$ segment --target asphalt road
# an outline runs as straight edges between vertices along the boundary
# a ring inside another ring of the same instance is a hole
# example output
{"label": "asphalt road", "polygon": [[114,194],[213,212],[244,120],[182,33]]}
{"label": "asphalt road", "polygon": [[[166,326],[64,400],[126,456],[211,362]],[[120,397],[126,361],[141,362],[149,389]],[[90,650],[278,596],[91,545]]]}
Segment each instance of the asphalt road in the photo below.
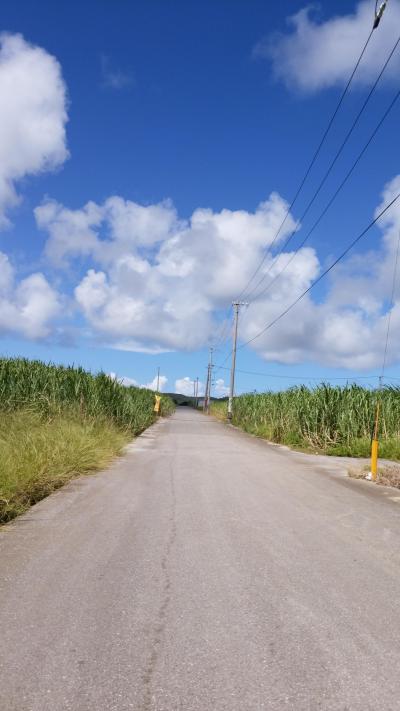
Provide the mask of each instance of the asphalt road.
{"label": "asphalt road", "polygon": [[400,492],[345,478],[342,463],[293,453],[257,440],[184,407],[169,420],[160,421],[132,444],[127,455],[108,471],[75,481],[31,509],[26,515],[0,530],[0,711],[235,711],[282,710],[399,711],[400,702]]}

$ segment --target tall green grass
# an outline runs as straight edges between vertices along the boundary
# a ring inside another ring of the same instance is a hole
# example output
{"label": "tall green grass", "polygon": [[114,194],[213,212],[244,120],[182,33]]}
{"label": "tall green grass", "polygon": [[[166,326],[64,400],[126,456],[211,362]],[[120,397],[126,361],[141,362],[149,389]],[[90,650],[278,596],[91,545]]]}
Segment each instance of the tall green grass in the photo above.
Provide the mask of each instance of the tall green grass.
{"label": "tall green grass", "polygon": [[[88,416],[110,418],[115,424],[128,429],[134,434],[140,433],[154,421],[154,393],[148,390],[132,387],[127,388],[104,373],[94,375],[80,368],[48,365],[41,362],[24,359],[4,359],[0,360],[0,410],[13,410],[26,407],[34,407],[37,411],[46,415],[61,412],[66,408],[75,408],[78,413]],[[161,414],[168,415],[174,407],[170,398],[163,397],[161,403]]]}
{"label": "tall green grass", "polygon": [[75,413],[64,412],[50,417],[45,417],[32,409],[6,413],[0,411],[0,523],[7,522],[76,476],[94,471],[104,467],[119,453],[130,438],[128,431],[122,429],[107,419],[84,417],[77,417]]}
{"label": "tall green grass", "polygon": [[[23,359],[0,359],[0,523],[8,521],[73,477],[104,467],[123,447],[127,442],[154,422],[154,392],[133,387],[127,388],[105,374],[93,375],[80,368],[56,366]],[[166,415],[173,411],[174,405],[169,397],[161,397],[161,414]]]}
{"label": "tall green grass", "polygon": [[[247,394],[234,398],[233,423],[246,431],[275,442],[313,451],[352,456],[369,456],[371,435],[377,399],[379,397],[381,401],[380,434],[380,456],[400,460],[400,387],[388,386],[379,391],[371,390],[354,384],[343,386],[333,386],[323,384],[312,389],[304,386],[296,387],[280,392],[267,392],[260,394]],[[212,412],[221,418],[226,410],[226,403],[212,404]]]}

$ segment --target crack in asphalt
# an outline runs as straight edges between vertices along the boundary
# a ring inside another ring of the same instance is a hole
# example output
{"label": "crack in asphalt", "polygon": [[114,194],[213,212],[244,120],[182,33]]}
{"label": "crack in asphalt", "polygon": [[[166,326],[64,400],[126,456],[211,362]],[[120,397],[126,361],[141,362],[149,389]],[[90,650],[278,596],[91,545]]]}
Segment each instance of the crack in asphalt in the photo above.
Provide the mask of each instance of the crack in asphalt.
{"label": "crack in asphalt", "polygon": [[176,521],[176,498],[173,465],[171,464],[169,469],[171,500],[171,511],[169,519],[170,530],[165,551],[161,560],[162,580],[162,590],[161,599],[162,601],[157,614],[154,630],[154,638],[150,658],[147,666],[142,676],[144,691],[141,711],[151,711],[153,704],[152,687],[152,683],[160,652],[166,625],[166,617],[171,598],[171,580],[169,572],[169,561],[172,549],[175,543],[177,530]]}

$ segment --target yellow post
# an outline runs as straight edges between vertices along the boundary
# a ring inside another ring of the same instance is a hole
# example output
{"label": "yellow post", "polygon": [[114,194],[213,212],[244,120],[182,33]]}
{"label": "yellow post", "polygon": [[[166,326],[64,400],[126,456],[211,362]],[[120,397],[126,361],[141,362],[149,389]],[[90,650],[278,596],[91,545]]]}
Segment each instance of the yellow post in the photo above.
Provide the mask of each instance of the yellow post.
{"label": "yellow post", "polygon": [[377,475],[378,453],[378,444],[379,446],[378,440],[373,439],[372,441],[371,448],[371,468],[372,480],[376,481]]}
{"label": "yellow post", "polygon": [[155,399],[154,412],[158,414],[160,414],[160,410],[161,396],[157,395],[155,395]]}
{"label": "yellow post", "polygon": [[374,429],[374,431],[371,446],[371,468],[372,480],[375,481],[377,477],[378,455],[378,448],[379,444],[378,439],[378,431],[379,417],[380,403],[378,399],[376,410]]}

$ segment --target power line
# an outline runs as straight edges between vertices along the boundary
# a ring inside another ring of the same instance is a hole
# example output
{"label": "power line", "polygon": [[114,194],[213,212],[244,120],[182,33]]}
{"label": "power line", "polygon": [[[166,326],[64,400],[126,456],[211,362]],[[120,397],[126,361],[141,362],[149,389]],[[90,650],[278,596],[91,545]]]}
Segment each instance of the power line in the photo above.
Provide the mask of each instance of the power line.
{"label": "power line", "polygon": [[214,342],[214,350],[219,350],[224,343],[228,340],[229,331],[233,326],[233,321],[231,317],[229,320],[229,316],[231,316],[230,307],[226,310],[226,314],[224,318],[224,322],[221,328],[220,333],[218,340]]}
{"label": "power line", "polygon": [[[400,198],[400,192],[391,201],[374,219],[348,246],[331,265],[314,280],[309,287],[298,296],[285,310],[269,323],[258,333],[253,337],[237,347],[237,350],[241,349],[248,345],[257,339],[278,322],[282,318],[314,288],[351,250],[379,220]],[[232,352],[231,351],[221,365],[215,366],[216,370],[222,369]]]}
{"label": "power line", "polygon": [[[369,35],[336,108],[333,114],[295,195],[285,214],[284,219],[278,229],[261,262],[256,270],[241,293],[240,296],[247,290],[251,282],[259,271],[264,263],[268,253],[279,235],[282,228],[302,189],[327,137],[342,103],[349,89],[356,72],[373,34],[373,29]],[[329,168],[300,219],[298,223],[302,221],[308,212],[319,193],[356,126],[400,41],[399,37],[358,114]],[[328,210],[354,169],[357,163],[361,158],[361,154],[355,164],[314,226],[300,246],[299,250],[322,219]],[[296,232],[296,228],[286,241],[281,249],[275,257],[268,271],[250,292],[250,296],[259,287],[271,270],[276,261]],[[222,327],[219,339],[216,345],[217,348],[224,343],[227,339],[229,331],[225,320],[225,325]],[[275,277],[265,290],[268,290],[277,277]],[[229,314],[230,310],[227,310],[226,319]],[[292,260],[284,267],[286,268]],[[377,9],[374,14],[377,15]],[[260,294],[255,297],[259,298]]]}
{"label": "power line", "polygon": [[[351,176],[358,164],[377,134],[379,130],[394,107],[400,96],[400,89],[394,97],[366,143],[340,184],[320,215],[292,255],[286,263],[261,292],[256,295],[253,300],[254,301],[265,295],[281,275],[288,267],[308,240],[322,220]],[[400,43],[400,36],[398,41]]]}
{"label": "power line", "polygon": [[256,335],[238,347],[238,349],[244,347],[257,339],[274,325],[290,311],[296,305],[341,261],[362,238],[379,220],[400,198],[400,192],[390,202],[374,219],[350,244],[329,267],[320,274],[311,284],[308,288],[304,291],[280,314],[268,324]]}
{"label": "power line", "polygon": [[[321,190],[348,142],[378,85],[388,65],[400,42],[400,35],[395,43],[369,92],[366,97],[350,128],[345,137],[318,186],[312,197],[298,221],[295,228],[289,235],[280,249],[273,259],[269,268],[259,281],[251,290],[248,296],[249,300],[271,271],[277,260],[282,253],[296,234],[298,226],[300,225],[313,205]],[[369,141],[357,159],[355,164],[335,195],[332,201],[317,222],[317,225],[340,191],[363,154],[373,139],[376,133],[390,111],[398,97],[396,94],[395,99],[372,135]],[[267,255],[265,255],[264,260],[265,261]]]}
{"label": "power line", "polygon": [[[249,375],[264,377],[284,379],[291,379],[296,380],[300,379],[307,380],[323,381],[323,377],[317,377],[305,375],[292,375],[261,372],[245,371],[247,370],[236,369],[236,372]],[[371,375],[369,376],[356,376],[326,377],[326,381],[335,380],[344,380],[348,381],[350,380],[377,379],[381,376],[375,375]],[[230,369],[228,367],[218,366],[218,369],[221,369],[229,371]]]}
{"label": "power line", "polygon": [[[256,270],[240,294],[239,298],[246,292],[250,284],[263,265],[269,251],[278,237],[311,171],[334,122],[337,114],[346,96],[371,39],[373,32],[377,27],[385,9],[387,2],[382,3],[378,10],[376,1],[374,26],[369,34],[332,116],[295,195],[286,212],[285,216],[272,241],[266,250],[263,258]],[[329,168],[307,208],[307,213],[315,200],[338,158],[343,150],[369,101],[400,41],[400,36],[395,44],[365,100],[350,129]],[[376,128],[370,139],[330,201],[298,249],[303,245],[322,219],[348,179],[378,130],[398,98],[397,94],[395,99]],[[222,337],[218,345],[222,344],[226,339],[226,322],[222,332]],[[215,366],[216,371],[222,368],[232,353],[231,349],[221,366]],[[275,258],[274,262],[296,232],[295,230]],[[268,271],[259,283],[250,291],[252,295],[267,275]],[[260,334],[238,347],[241,348],[259,337]],[[277,277],[267,286],[268,290]],[[304,220],[305,212],[299,221]],[[310,289],[319,281],[317,279]],[[330,268],[334,268],[335,262]],[[368,229],[374,224],[372,222]],[[275,321],[267,327],[273,325]],[[344,257],[346,252],[340,258]],[[351,249],[353,245],[348,248]],[[298,250],[293,257],[297,254]]]}
{"label": "power line", "polygon": [[[284,225],[302,190],[313,167],[329,134],[333,124],[347,94],[370,42],[375,29],[376,29],[383,14],[385,8],[378,10],[375,6],[375,18],[373,26],[367,38],[350,76],[331,117],[314,154],[307,168],[293,199],[287,209],[283,220],[274,236],[272,241],[265,250],[265,254],[260,263],[239,295],[239,298],[243,297],[252,281],[259,272],[266,259],[268,253],[275,243]],[[377,23],[378,14],[379,18]]]}

